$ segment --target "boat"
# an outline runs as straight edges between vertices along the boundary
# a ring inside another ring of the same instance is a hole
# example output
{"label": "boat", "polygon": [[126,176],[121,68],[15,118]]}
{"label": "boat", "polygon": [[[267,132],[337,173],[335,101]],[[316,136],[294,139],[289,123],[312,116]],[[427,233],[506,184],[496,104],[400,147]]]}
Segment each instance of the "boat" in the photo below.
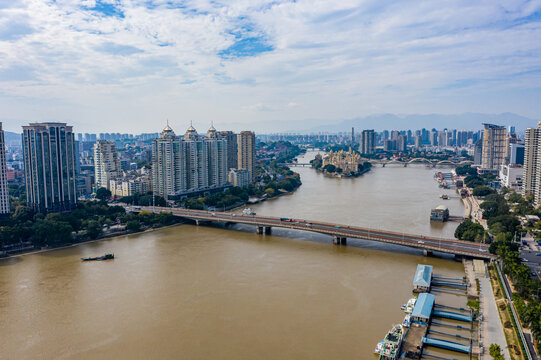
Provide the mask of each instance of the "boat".
{"label": "boat", "polygon": [[442,194],[440,197],[445,200],[449,199],[449,196],[446,194]]}
{"label": "boat", "polygon": [[417,298],[413,297],[414,298],[409,299],[407,303],[408,304],[406,304],[402,306],[404,311],[408,314],[412,313],[416,302]]}
{"label": "boat", "polygon": [[384,341],[380,341],[376,346],[375,351],[374,349],[374,353],[378,354],[382,351],[384,343]]}
{"label": "boat", "polygon": [[244,215],[256,215],[256,213],[250,208],[245,208],[242,213]]}
{"label": "boat", "polygon": [[379,354],[380,355],[379,360],[395,360],[399,358],[403,340],[403,329],[401,325],[394,325],[392,329],[388,332],[383,341],[383,345],[381,350]]}
{"label": "boat", "polygon": [[83,261],[100,261],[114,259],[115,257],[113,253],[106,253],[105,255],[98,257],[86,257],[80,259]]}
{"label": "boat", "polygon": [[411,321],[411,314],[407,314],[404,319],[402,325],[404,327],[410,327]]}

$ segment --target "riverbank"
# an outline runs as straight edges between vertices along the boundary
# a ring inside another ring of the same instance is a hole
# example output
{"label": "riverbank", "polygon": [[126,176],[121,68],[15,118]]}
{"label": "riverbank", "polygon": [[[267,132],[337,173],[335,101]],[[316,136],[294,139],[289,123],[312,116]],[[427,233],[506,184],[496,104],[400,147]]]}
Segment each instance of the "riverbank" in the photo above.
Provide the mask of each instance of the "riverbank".
{"label": "riverbank", "polygon": [[53,251],[61,250],[71,248],[81,245],[104,241],[105,240],[110,240],[119,237],[129,235],[141,234],[177,226],[181,225],[186,223],[184,221],[180,221],[174,224],[155,227],[150,227],[146,229],[139,231],[129,231],[125,230],[104,235],[96,239],[90,239],[67,244],[56,247],[44,247],[40,249],[36,249],[28,251],[24,251],[2,257],[0,257],[0,261],[7,259],[11,259],[28,255],[32,255],[42,253]]}
{"label": "riverbank", "polygon": [[371,170],[371,167],[367,168],[363,168],[360,172],[347,174],[338,173],[336,172],[330,173],[326,171],[321,168],[317,168],[312,166],[312,168],[316,170],[318,172],[330,177],[339,178],[355,178],[359,177],[364,174],[365,174]]}

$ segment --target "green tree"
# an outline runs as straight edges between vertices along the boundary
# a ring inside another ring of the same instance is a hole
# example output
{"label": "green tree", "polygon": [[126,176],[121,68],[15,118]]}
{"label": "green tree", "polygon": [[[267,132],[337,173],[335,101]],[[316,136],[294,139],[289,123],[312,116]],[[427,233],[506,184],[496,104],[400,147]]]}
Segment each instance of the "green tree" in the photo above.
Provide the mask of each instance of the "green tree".
{"label": "green tree", "polygon": [[140,230],[141,226],[139,220],[132,220],[128,222],[126,226],[129,231],[136,232]]}
{"label": "green tree", "polygon": [[466,166],[460,166],[455,169],[456,174],[460,176],[471,175],[477,175],[477,170],[469,165],[464,165]]}
{"label": "green tree", "polygon": [[72,241],[71,234],[73,230],[69,223],[61,221],[47,220],[40,219],[35,222],[33,226],[33,239],[35,244],[41,246],[45,245],[52,246],[56,246],[68,243]]}
{"label": "green tree", "polygon": [[501,353],[501,349],[499,345],[495,344],[491,344],[489,348],[489,353],[491,357],[495,360],[504,360],[504,356]]}
{"label": "green tree", "polygon": [[329,173],[334,173],[336,171],[336,167],[335,166],[331,164],[328,164],[323,167],[323,170]]}
{"label": "green tree", "polygon": [[475,186],[473,190],[473,195],[482,197],[485,196],[495,193],[495,190],[490,187],[486,186]]}
{"label": "green tree", "polygon": [[106,201],[107,199],[111,197],[111,191],[103,187],[100,188],[96,190],[96,198],[102,201]]}
{"label": "green tree", "polygon": [[34,216],[34,212],[31,208],[24,206],[17,206],[13,214],[13,218],[16,222],[20,223],[32,220]]}
{"label": "green tree", "polygon": [[86,226],[87,234],[90,239],[95,239],[99,237],[102,233],[102,227],[98,222],[94,220],[89,220]]}
{"label": "green tree", "polygon": [[484,235],[484,228],[479,223],[475,223],[468,219],[463,222],[459,225],[455,231],[455,238],[463,240],[470,241],[481,240]]}

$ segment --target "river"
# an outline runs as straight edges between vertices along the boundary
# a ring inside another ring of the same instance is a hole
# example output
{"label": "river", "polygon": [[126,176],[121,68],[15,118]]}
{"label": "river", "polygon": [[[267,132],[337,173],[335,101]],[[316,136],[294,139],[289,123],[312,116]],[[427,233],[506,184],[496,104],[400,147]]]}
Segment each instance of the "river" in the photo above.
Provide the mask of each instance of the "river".
{"label": "river", "polygon": [[[462,278],[463,264],[447,259],[423,256],[416,250],[362,241],[350,241],[350,246],[333,246],[327,236],[275,229],[272,235],[256,235],[254,230],[244,225],[231,228],[180,225],[154,231],[85,244],[69,248],[0,260],[0,358],[13,359],[293,359],[373,359],[372,350],[394,323],[401,322],[404,314],[399,308],[411,295],[411,283],[417,263],[434,265],[436,273]],[[296,168],[304,184],[294,193],[253,206],[259,214],[298,217],[447,237],[452,237],[456,223],[432,224],[428,221],[430,208],[443,202],[439,197],[442,191],[432,177],[434,170],[417,167],[377,167],[357,179],[338,179],[326,177],[309,168]],[[117,255],[114,261],[82,263],[80,257],[103,254],[110,251]],[[463,209],[459,199],[444,201],[454,215],[462,215]],[[450,304],[463,303],[465,298],[453,295],[438,296],[438,300]]]}

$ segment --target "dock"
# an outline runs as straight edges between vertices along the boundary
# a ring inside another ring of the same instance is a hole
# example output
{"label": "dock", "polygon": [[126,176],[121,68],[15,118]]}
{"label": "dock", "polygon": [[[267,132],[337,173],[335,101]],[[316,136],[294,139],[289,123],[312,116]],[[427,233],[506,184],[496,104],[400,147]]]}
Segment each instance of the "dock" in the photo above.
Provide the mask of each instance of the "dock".
{"label": "dock", "polygon": [[[424,350],[429,347],[452,351],[464,354],[477,354],[480,350],[475,339],[471,339],[471,334],[455,332],[462,330],[470,332],[475,320],[474,314],[470,308],[452,306],[436,303],[436,296],[430,291],[441,292],[441,291],[466,295],[469,287],[466,281],[462,278],[453,278],[433,274],[433,266],[418,264],[413,281],[413,292],[419,293],[410,316],[411,323],[404,336],[401,358],[414,359],[429,358],[444,359],[435,355],[423,354]],[[441,320],[451,320],[452,322],[446,323]],[[462,322],[463,326],[453,322]],[[433,324],[436,328],[432,329]]]}
{"label": "dock", "polygon": [[447,350],[450,350],[463,353],[470,354],[472,349],[470,345],[464,345],[459,343],[453,342],[447,340],[435,339],[436,338],[423,337],[422,340],[423,344],[426,345],[436,347]]}

